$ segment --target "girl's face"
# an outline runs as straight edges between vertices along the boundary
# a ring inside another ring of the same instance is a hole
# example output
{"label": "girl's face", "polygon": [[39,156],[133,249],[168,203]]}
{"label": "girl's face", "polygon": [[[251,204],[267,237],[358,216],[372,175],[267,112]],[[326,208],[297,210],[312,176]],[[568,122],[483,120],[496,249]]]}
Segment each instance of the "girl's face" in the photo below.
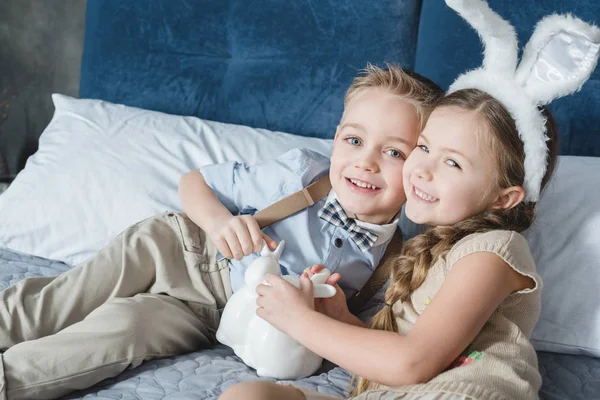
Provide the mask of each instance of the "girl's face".
{"label": "girl's face", "polygon": [[497,185],[498,175],[496,157],[492,154],[491,137],[486,125],[472,112],[455,107],[447,106],[436,109],[431,115],[417,143],[417,147],[409,156],[404,167],[403,178],[407,199],[406,216],[418,224],[437,225],[452,225],[491,207],[502,191]]}

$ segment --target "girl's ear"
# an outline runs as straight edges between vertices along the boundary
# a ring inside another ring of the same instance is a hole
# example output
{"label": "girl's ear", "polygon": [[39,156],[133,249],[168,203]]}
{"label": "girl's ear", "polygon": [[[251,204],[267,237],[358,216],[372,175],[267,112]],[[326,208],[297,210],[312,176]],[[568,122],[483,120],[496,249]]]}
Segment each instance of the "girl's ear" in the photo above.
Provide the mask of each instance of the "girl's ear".
{"label": "girl's ear", "polygon": [[492,206],[493,209],[510,209],[516,206],[522,202],[525,197],[525,192],[522,186],[513,186],[508,188],[501,190],[497,198],[493,201]]}

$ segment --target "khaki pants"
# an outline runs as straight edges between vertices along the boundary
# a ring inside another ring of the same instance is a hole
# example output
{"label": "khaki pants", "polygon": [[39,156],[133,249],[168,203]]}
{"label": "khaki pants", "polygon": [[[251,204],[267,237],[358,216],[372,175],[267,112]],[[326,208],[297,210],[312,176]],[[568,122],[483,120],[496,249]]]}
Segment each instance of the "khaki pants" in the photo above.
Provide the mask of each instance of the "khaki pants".
{"label": "khaki pants", "polygon": [[146,360],[189,352],[213,345],[222,309],[231,293],[227,260],[216,261],[217,250],[198,227],[183,214],[168,213],[141,222],[127,229],[90,260],[58,276],[26,279],[0,292],[0,349],[5,350],[0,365],[0,400],[32,399],[53,399],[74,390],[86,388],[107,378],[114,377],[126,369],[136,367]]}

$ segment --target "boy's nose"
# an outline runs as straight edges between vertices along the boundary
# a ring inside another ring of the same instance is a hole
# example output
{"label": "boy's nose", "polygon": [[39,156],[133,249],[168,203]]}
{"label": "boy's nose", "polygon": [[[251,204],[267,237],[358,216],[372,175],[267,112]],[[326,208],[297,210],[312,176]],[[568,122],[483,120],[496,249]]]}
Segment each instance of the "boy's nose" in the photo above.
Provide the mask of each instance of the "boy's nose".
{"label": "boy's nose", "polygon": [[375,173],[379,171],[379,168],[377,162],[371,157],[363,157],[356,161],[355,167],[358,168],[362,169],[368,172]]}

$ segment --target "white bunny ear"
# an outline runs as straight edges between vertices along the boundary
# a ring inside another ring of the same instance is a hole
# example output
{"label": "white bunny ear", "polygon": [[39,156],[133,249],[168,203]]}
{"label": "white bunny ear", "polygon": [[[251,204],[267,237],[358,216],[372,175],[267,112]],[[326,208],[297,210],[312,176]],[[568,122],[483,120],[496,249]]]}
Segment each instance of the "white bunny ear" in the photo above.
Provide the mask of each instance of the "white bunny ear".
{"label": "white bunny ear", "polygon": [[281,240],[277,247],[273,252],[273,255],[279,260],[281,256],[281,254],[285,245],[285,241],[283,240]]}
{"label": "white bunny ear", "polygon": [[525,177],[523,185],[526,193],[525,201],[538,202],[542,182],[546,169],[547,150],[546,121],[538,106],[547,104],[555,98],[565,96],[579,89],[589,77],[596,66],[600,52],[600,29],[569,15],[552,15],[540,21],[524,51],[520,66],[516,68],[517,42],[514,28],[490,9],[484,0],[446,0],[447,4],[457,12],[477,30],[485,46],[483,66],[459,76],[449,87],[448,94],[463,89],[477,89],[487,93],[503,104],[514,120],[525,151]]}
{"label": "white bunny ear", "polygon": [[313,287],[313,297],[316,298],[328,298],[333,297],[337,293],[337,289],[333,286],[328,284],[314,284]]}
{"label": "white bunny ear", "polygon": [[546,16],[538,23],[532,36],[525,47],[521,62],[516,72],[516,79],[531,99],[539,105],[549,104],[553,99],[565,96],[579,90],[588,79],[595,68],[600,54],[600,29],[596,27],[570,15],[555,15]]}
{"label": "white bunny ear", "polygon": [[265,240],[263,238],[262,244],[263,242],[263,247],[260,253],[262,257],[272,257],[278,259],[280,258],[282,252],[285,245],[285,241],[281,240],[276,249],[272,251],[270,249],[267,244]]}
{"label": "white bunny ear", "polygon": [[514,27],[491,9],[485,1],[481,0],[446,0],[446,4],[464,18],[478,33],[485,47],[484,53],[483,68],[489,71],[494,71],[513,74],[517,66],[518,52],[518,43]]}

